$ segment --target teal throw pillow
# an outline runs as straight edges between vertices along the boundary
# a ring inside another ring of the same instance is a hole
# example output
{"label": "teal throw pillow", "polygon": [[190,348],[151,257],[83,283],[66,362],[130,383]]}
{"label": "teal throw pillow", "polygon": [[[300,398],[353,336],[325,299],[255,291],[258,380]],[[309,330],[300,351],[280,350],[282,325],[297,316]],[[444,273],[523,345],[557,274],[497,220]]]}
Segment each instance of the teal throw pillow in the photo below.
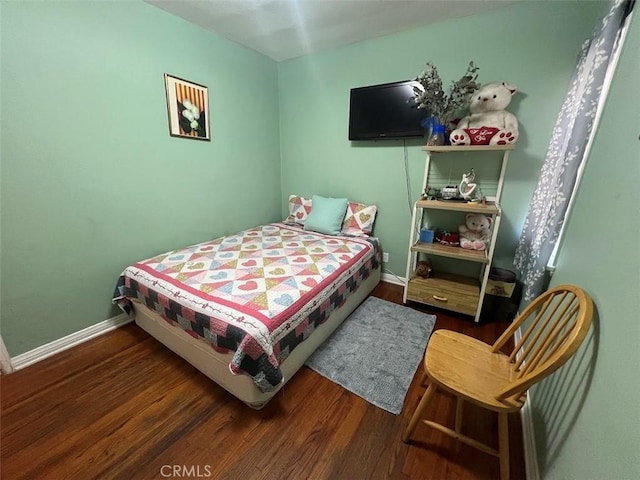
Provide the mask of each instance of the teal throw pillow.
{"label": "teal throw pillow", "polygon": [[330,198],[314,195],[312,198],[312,205],[311,210],[305,222],[304,229],[321,233],[332,235],[336,235],[340,233],[348,204],[347,198]]}

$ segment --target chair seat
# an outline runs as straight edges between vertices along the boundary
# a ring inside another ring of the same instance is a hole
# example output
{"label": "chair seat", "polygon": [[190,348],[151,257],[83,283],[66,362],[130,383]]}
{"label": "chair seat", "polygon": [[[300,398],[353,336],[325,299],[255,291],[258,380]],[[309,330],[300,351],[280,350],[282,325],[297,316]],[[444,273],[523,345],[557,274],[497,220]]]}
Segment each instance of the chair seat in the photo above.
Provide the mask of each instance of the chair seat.
{"label": "chair seat", "polygon": [[492,410],[500,412],[520,410],[524,402],[524,397],[517,399],[496,400],[496,396],[515,378],[516,374],[507,356],[501,353],[492,353],[492,346],[460,333],[446,330],[435,330],[429,341],[424,363],[426,372],[431,381],[435,382],[439,387],[461,396],[471,402]]}

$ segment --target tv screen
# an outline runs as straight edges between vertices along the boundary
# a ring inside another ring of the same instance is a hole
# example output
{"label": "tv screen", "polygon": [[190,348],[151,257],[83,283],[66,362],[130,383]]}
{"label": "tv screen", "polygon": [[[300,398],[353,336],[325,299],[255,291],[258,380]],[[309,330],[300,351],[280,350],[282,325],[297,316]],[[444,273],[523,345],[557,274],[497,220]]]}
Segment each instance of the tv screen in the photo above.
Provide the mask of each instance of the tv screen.
{"label": "tv screen", "polygon": [[403,81],[391,83],[350,89],[349,140],[394,139],[412,137],[422,137],[425,132],[421,122],[426,116],[424,110],[418,109],[412,101],[414,94],[413,85],[421,85],[414,81]]}

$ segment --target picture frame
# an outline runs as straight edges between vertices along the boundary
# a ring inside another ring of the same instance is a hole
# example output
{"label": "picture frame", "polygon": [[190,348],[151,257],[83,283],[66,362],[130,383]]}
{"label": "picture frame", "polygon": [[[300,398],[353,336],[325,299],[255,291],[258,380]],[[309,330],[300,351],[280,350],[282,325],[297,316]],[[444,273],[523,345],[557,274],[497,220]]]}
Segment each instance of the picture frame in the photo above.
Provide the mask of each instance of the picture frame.
{"label": "picture frame", "polygon": [[170,136],[199,140],[210,141],[210,127],[208,87],[165,73],[165,85]]}

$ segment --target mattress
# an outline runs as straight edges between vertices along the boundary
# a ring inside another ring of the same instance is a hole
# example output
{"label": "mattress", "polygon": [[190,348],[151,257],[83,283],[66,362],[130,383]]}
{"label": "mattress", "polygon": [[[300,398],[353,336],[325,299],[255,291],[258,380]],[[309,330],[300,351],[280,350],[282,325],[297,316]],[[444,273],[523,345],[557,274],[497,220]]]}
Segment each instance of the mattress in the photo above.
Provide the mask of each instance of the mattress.
{"label": "mattress", "polygon": [[[171,327],[180,330],[219,354],[216,358],[225,358],[231,375],[248,375],[260,393],[276,391],[285,379],[281,366],[296,348],[308,339],[362,284],[367,283],[367,294],[379,279],[380,251],[377,239],[327,235],[306,231],[299,226],[285,223],[274,223],[253,228],[228,236],[161,254],[126,267],[119,279],[114,299],[123,309],[133,314],[138,306],[145,306],[145,314],[155,314]],[[367,282],[373,272],[377,281]]]}

